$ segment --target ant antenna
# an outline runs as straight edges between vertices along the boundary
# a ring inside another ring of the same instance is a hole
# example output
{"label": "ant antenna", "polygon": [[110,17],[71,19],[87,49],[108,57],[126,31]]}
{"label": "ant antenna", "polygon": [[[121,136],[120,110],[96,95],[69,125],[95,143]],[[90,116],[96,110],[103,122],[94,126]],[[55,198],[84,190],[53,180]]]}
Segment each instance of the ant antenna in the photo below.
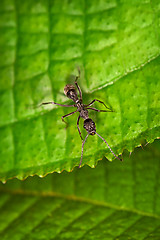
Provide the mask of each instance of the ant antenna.
{"label": "ant antenna", "polygon": [[81,158],[80,162],[79,167],[80,168],[82,162],[83,152],[83,148],[86,141],[89,135],[88,133],[84,140],[82,144]]}
{"label": "ant antenna", "polygon": [[95,133],[105,142],[112,153],[118,160],[123,161],[122,159],[121,159],[117,156],[115,154],[112,150],[111,148],[105,139],[102,137],[96,132]]}

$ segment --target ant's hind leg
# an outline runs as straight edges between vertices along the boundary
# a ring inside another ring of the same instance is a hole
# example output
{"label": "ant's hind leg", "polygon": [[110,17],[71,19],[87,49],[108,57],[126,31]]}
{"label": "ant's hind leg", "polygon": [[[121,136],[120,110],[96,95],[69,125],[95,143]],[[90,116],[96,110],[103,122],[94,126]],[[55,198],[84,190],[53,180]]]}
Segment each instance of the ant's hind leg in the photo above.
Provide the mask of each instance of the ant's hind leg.
{"label": "ant's hind leg", "polygon": [[79,126],[80,115],[79,117],[78,115],[77,124],[78,131],[82,141],[83,141],[83,140]]}
{"label": "ant's hind leg", "polygon": [[62,121],[66,124],[66,127],[68,127],[68,123],[64,120],[64,118],[72,115],[77,112],[77,110],[73,112],[72,112],[61,117]]}

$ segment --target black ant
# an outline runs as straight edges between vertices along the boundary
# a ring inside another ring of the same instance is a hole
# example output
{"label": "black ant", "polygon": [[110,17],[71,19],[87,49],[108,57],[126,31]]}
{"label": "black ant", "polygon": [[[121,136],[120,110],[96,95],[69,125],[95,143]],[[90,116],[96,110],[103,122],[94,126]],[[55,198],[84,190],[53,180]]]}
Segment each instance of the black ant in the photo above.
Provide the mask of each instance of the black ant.
{"label": "black ant", "polygon": [[[66,123],[67,124],[64,120],[64,118],[72,115],[77,112],[79,112],[79,115],[77,121],[77,126],[79,134],[82,140],[82,147],[81,158],[79,166],[80,167],[82,162],[83,152],[83,148],[86,141],[89,135],[93,135],[97,134],[107,145],[110,150],[115,157],[121,161],[123,160],[121,159],[117,156],[115,154],[104,138],[101,137],[96,131],[96,127],[94,121],[90,118],[89,117],[88,110],[93,110],[99,112],[112,112],[112,110],[105,105],[105,103],[97,99],[95,99],[88,104],[83,104],[82,95],[81,89],[80,88],[77,82],[78,79],[80,78],[80,69],[78,69],[79,75],[77,76],[76,77],[75,82],[75,86],[74,85],[68,84],[64,87],[64,94],[74,102],[76,103],[73,105],[66,105],[60,104],[53,102],[48,102],[42,103],[39,105],[53,104],[58,105],[64,107],[77,107],[77,110],[67,114],[61,117],[62,121]],[[79,122],[80,118],[83,118],[84,120],[84,127],[88,133],[85,138],[83,142],[83,140],[79,126]],[[104,105],[108,110],[101,110],[94,108],[88,106],[90,106],[96,101]],[[78,89],[79,95],[80,98],[78,98],[77,92],[75,87],[76,85],[77,89]]]}

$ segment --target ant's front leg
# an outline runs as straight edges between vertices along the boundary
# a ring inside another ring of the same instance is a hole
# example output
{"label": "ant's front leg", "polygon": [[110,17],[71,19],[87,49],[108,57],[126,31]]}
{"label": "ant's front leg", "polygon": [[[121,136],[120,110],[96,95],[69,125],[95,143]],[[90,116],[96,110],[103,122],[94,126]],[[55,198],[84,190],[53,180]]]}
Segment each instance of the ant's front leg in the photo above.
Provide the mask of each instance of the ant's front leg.
{"label": "ant's front leg", "polygon": [[97,99],[94,99],[94,100],[89,103],[89,104],[83,106],[87,107],[90,106],[95,102],[97,101],[98,102],[104,105],[105,107],[106,108],[111,110],[112,109],[108,108],[104,102]]}
{"label": "ant's front leg", "polygon": [[39,106],[50,104],[52,104],[64,107],[75,107],[75,105],[66,105],[60,104],[53,102],[43,102],[45,103],[41,103]]}
{"label": "ant's front leg", "polygon": [[64,120],[64,118],[72,115],[77,112],[77,110],[73,112],[72,112],[61,117],[62,121],[66,124],[66,127],[68,127],[68,123]]}
{"label": "ant's front leg", "polygon": [[79,126],[80,115],[79,117],[78,115],[77,124],[78,131],[82,141],[83,141],[83,140]]}

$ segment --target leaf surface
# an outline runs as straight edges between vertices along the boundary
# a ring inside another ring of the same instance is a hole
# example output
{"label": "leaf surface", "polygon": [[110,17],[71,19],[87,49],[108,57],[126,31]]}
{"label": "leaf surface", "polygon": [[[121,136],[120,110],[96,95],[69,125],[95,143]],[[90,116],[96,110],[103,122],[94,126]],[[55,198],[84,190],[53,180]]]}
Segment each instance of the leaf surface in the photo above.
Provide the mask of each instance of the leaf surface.
{"label": "leaf surface", "polygon": [[[70,74],[77,74],[76,66],[81,66],[81,77],[80,84],[83,90],[84,102],[87,103],[93,99],[98,98],[114,109],[114,113],[90,113],[90,117],[96,122],[98,133],[104,137],[117,155],[122,153],[124,149],[131,151],[145,141],[150,142],[159,137],[160,127],[159,115],[160,107],[160,83],[159,79],[160,73],[160,60],[159,15],[160,8],[158,2],[141,1],[141,3],[133,1],[129,4],[125,1],[66,1],[62,4],[58,1],[22,1],[3,0],[0,6],[0,30],[1,34],[0,45],[0,134],[0,166],[0,179],[4,181],[9,178],[16,177],[20,179],[36,174],[43,176],[53,171],[60,172],[64,170],[71,171],[73,167],[79,164],[81,152],[81,143],[76,126],[77,115],[68,118],[69,126],[66,130],[60,116],[74,110],[48,106],[44,108],[35,108],[40,102],[53,101],[63,103],[70,103],[63,94],[63,89]],[[93,167],[104,155],[111,160],[113,157],[103,142],[95,136],[90,136],[85,146],[83,163]],[[100,104],[95,104],[96,108],[101,108]],[[83,137],[87,134],[82,130]],[[84,129],[81,122],[81,129]]]}

